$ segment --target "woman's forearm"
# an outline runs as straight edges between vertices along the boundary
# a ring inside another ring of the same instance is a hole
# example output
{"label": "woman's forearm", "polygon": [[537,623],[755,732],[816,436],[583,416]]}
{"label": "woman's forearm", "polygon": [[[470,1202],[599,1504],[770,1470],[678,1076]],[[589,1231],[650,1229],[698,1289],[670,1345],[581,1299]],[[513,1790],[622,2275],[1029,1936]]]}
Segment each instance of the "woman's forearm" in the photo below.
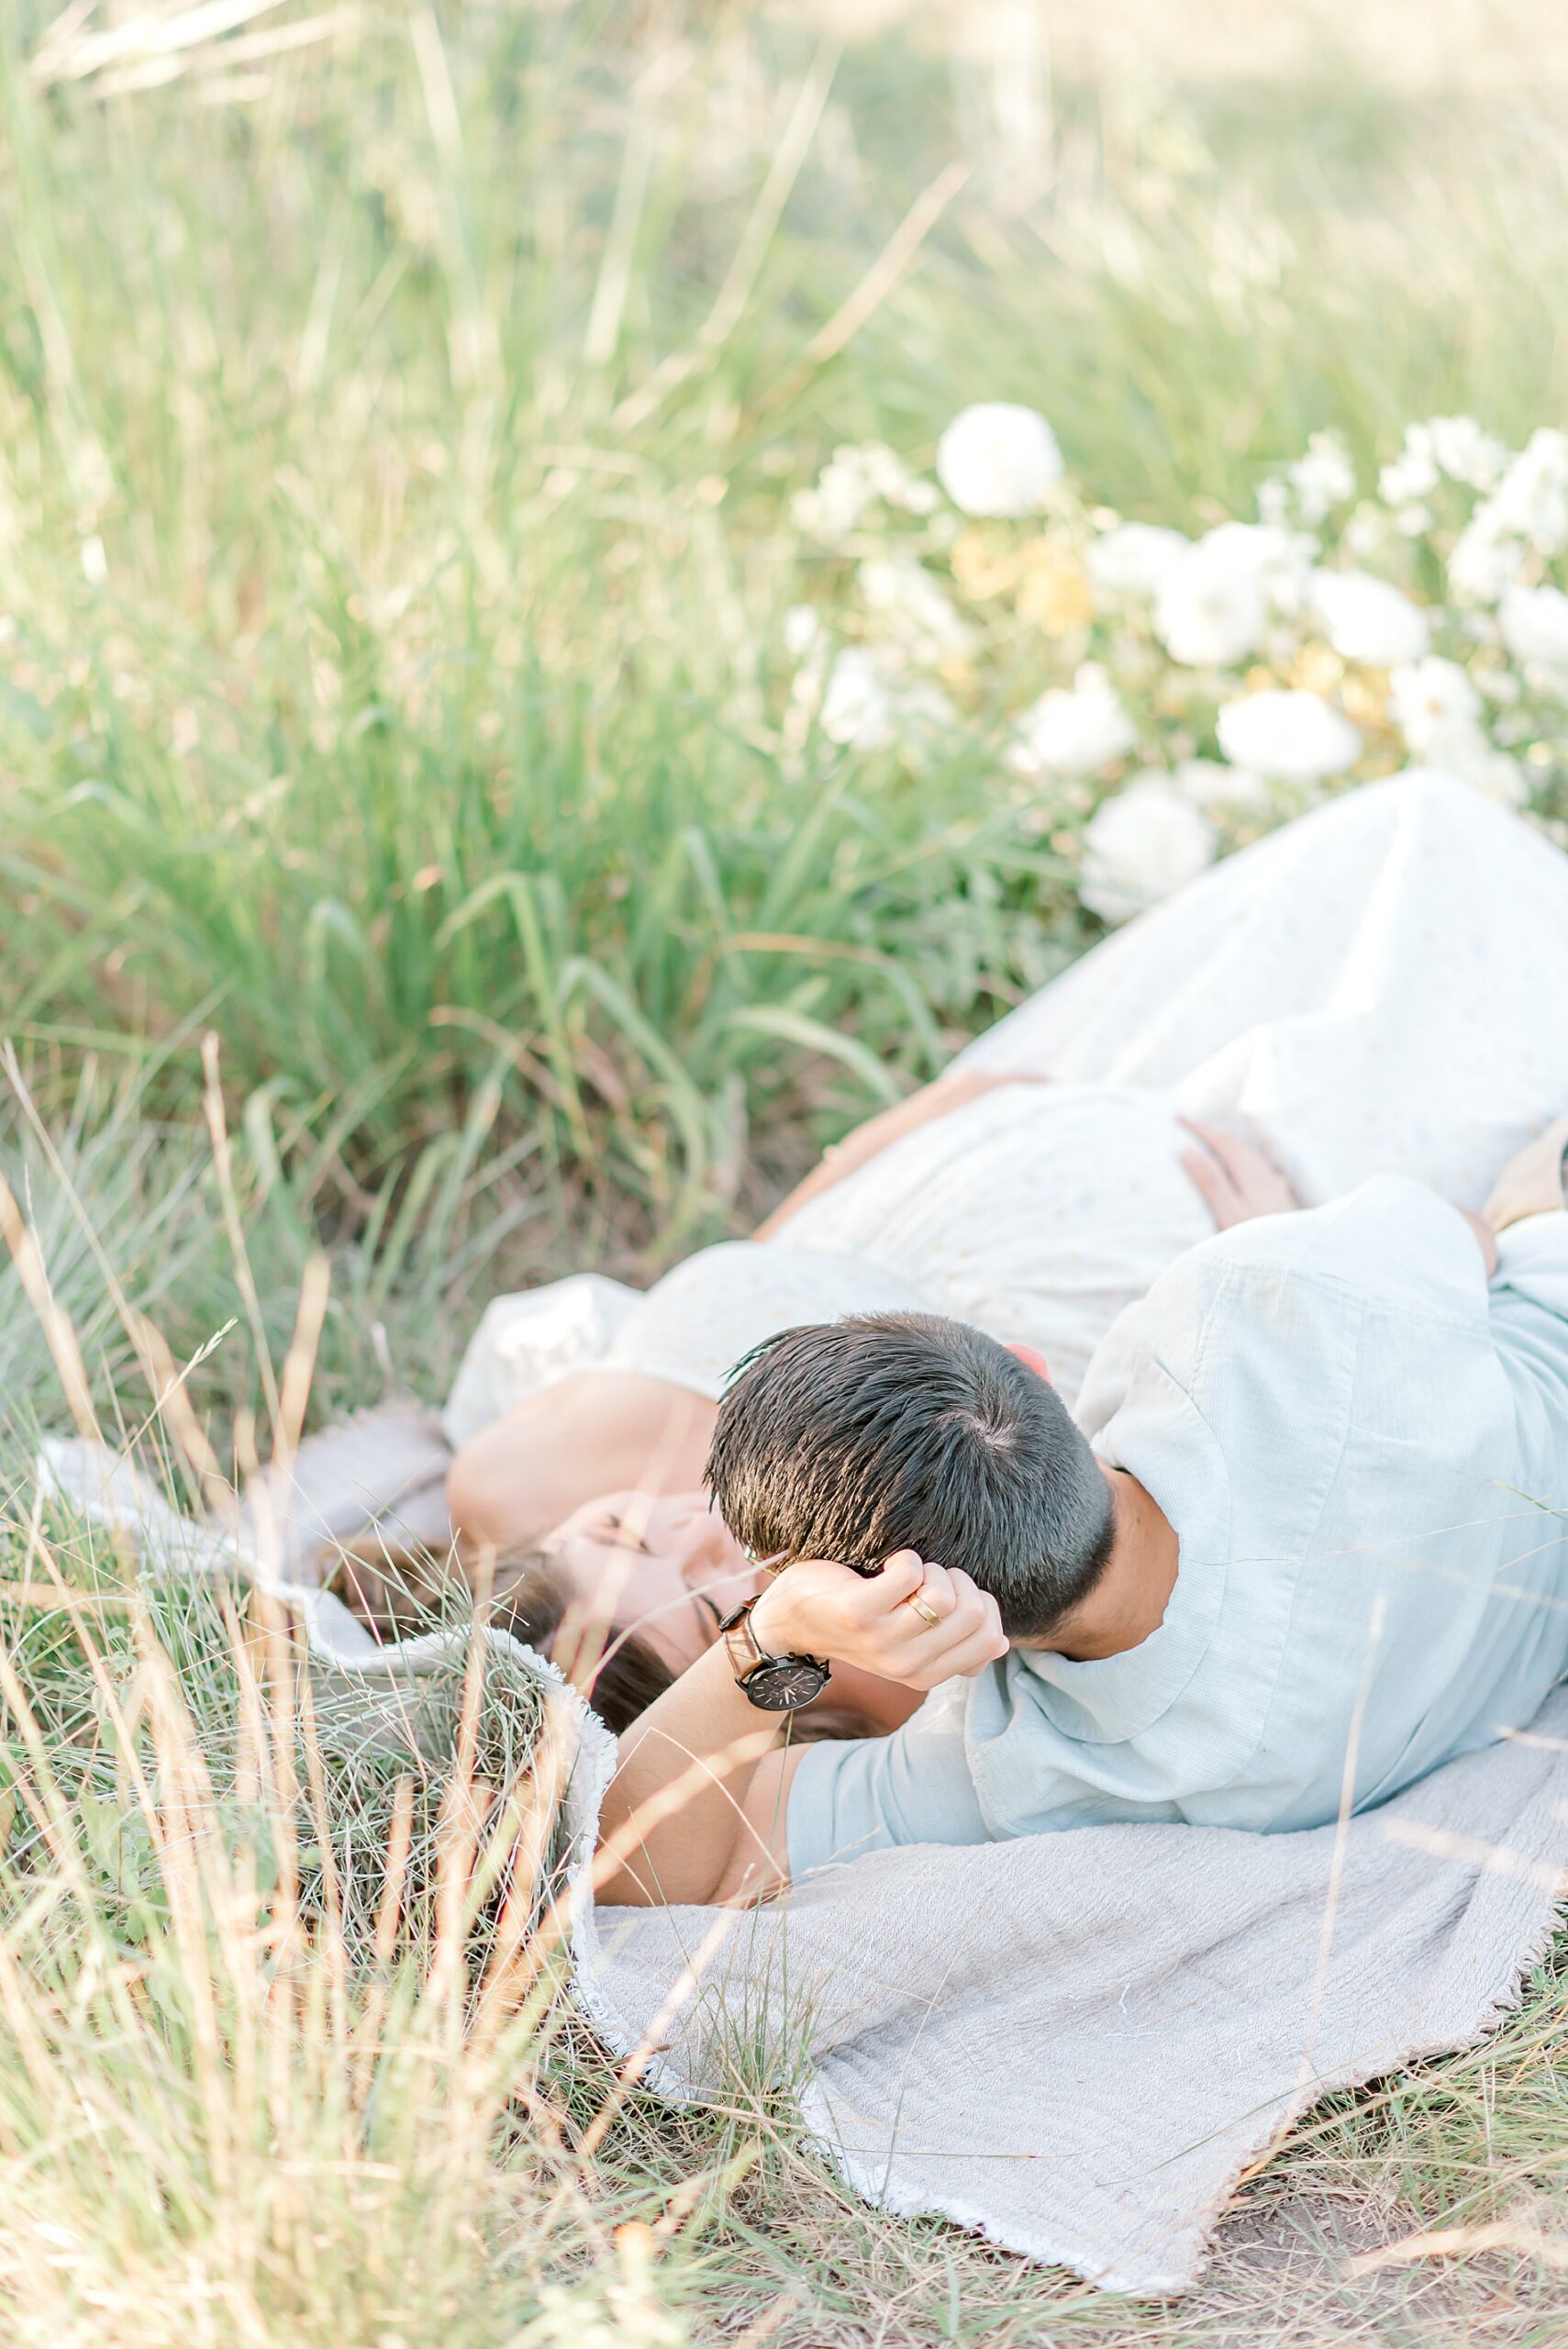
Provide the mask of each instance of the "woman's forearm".
{"label": "woman's forearm", "polygon": [[[611,1905],[708,1904],[730,1892],[751,1838],[745,1807],[760,1766],[781,1747],[788,1717],[758,1710],[736,1684],[728,1658],[720,1643],[700,1659],[621,1737],[617,1765],[601,1812],[598,1898]],[[765,1876],[766,1848],[761,1842],[754,1854],[760,1885]]]}

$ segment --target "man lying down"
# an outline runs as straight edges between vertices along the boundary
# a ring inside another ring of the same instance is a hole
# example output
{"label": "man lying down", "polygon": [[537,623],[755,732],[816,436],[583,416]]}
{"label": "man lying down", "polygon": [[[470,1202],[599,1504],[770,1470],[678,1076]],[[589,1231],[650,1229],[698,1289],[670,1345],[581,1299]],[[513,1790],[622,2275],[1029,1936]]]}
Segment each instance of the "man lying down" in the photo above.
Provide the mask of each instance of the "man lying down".
{"label": "man lying down", "polygon": [[[1224,1229],[1177,1263],[1110,1330],[1070,1418],[1039,1357],[936,1316],[881,1314],[785,1332],[755,1350],[721,1404],[708,1477],[728,1527],[773,1573],[707,1651],[628,1731],[602,1819],[610,1903],[750,1902],[823,1866],[894,1842],[977,1842],[1108,1820],[1180,1820],[1263,1831],[1307,1828],[1379,1803],[1445,1760],[1526,1726],[1568,1660],[1568,1118],[1507,1166],[1482,1218],[1464,1215],[1414,1181],[1385,1176],[1316,1210],[1280,1211],[1280,1181],[1254,1152],[1226,1144],[1203,1180]],[[791,1711],[818,1693],[833,1662],[931,1693],[893,1735],[792,1746]]]}

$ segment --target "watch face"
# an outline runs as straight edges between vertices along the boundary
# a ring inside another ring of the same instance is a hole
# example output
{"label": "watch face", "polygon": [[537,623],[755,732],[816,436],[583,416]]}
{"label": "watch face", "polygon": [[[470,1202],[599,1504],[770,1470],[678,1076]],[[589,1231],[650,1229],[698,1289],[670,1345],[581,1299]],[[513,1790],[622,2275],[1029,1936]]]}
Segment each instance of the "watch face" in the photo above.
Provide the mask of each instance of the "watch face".
{"label": "watch face", "polygon": [[812,1701],[826,1685],[829,1675],[823,1664],[805,1657],[784,1657],[764,1663],[751,1672],[741,1685],[750,1702],[762,1709],[776,1712],[794,1710]]}

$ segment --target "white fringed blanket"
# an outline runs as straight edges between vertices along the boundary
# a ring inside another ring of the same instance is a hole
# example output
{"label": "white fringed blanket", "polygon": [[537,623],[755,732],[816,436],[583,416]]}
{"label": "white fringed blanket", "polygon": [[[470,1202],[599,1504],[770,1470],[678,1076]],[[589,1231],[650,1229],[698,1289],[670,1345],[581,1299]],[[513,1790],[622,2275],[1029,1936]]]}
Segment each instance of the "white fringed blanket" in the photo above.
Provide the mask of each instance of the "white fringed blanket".
{"label": "white fringed blanket", "polygon": [[[1169,2293],[1190,2287],[1238,2176],[1318,2096],[1472,2042],[1506,2009],[1548,1940],[1568,1866],[1568,1692],[1552,1698],[1530,1734],[1460,1761],[1345,1829],[1270,1837],[1175,1825],[1112,1826],[981,1848],[920,1847],[870,1854],[756,1912],[594,1910],[585,1874],[613,1742],[548,1664],[535,1659],[577,1758],[568,1801],[578,1987],[586,2008],[619,2054],[640,2051],[649,2085],[676,2101],[733,2092],[737,2065],[797,2085],[809,2126],[840,2173],[865,2199],[899,2213],[934,2212],[1113,2290]],[[312,1440],[289,1507],[271,1496],[266,1579],[296,1607],[338,1702],[382,1700],[446,1651],[443,1636],[379,1647],[338,1603],[303,1579],[304,1529],[341,1534],[439,1475],[440,1446],[427,1422],[387,1413]],[[186,1525],[141,1478],[93,1446],[55,1444],[43,1463],[49,1483],[78,1509],[127,1528],[164,1567],[261,1569],[254,1508],[235,1541]]]}

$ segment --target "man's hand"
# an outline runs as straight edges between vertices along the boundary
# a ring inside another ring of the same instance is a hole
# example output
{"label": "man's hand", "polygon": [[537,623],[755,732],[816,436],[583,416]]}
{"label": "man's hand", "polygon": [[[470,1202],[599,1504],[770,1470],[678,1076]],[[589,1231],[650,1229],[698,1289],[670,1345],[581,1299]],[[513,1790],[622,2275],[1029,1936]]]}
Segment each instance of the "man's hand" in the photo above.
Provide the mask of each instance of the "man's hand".
{"label": "man's hand", "polygon": [[751,1614],[751,1629],[761,1646],[771,1653],[819,1654],[924,1692],[954,1676],[972,1676],[1006,1653],[1007,1645],[995,1600],[961,1570],[951,1571],[906,1549],[890,1557],[878,1575],[866,1577],[831,1561],[800,1561],[789,1566],[757,1601]]}
{"label": "man's hand", "polygon": [[1212,1210],[1218,1229],[1225,1230],[1247,1219],[1300,1208],[1302,1202],[1291,1185],[1261,1148],[1207,1121],[1184,1117],[1180,1121],[1203,1147],[1183,1152],[1181,1163]]}

